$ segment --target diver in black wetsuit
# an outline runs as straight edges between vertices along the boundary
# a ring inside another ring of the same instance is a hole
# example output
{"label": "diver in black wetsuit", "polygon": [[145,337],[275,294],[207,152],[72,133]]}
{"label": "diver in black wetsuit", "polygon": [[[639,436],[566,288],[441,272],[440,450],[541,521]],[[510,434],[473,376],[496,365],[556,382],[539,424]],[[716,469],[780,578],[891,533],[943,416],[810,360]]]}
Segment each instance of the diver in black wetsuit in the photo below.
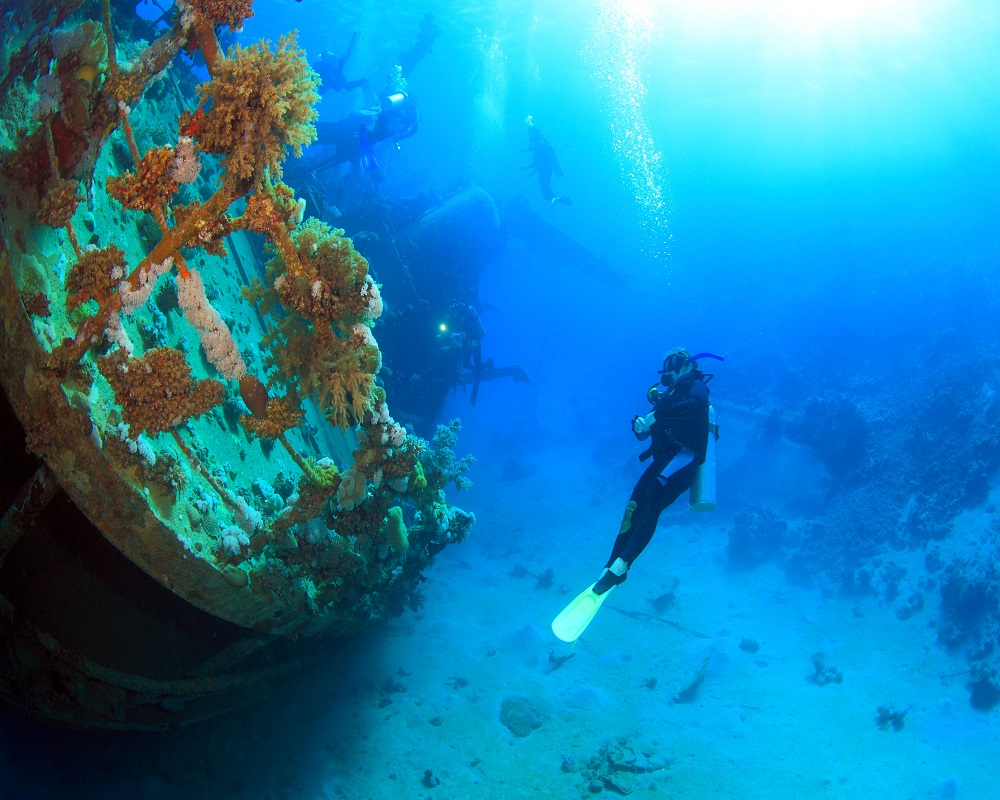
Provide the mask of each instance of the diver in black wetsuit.
{"label": "diver in black wetsuit", "polygon": [[344,74],[344,68],[352,53],[358,38],[359,34],[356,30],[352,35],[346,51],[339,57],[330,51],[324,51],[314,65],[315,70],[322,80],[320,92],[324,93],[330,90],[347,93],[361,87],[366,93],[370,92],[368,79],[363,78],[355,80],[348,80]]}
{"label": "diver in black wetsuit", "polygon": [[432,13],[427,13],[421,18],[417,39],[409,50],[399,54],[396,63],[400,66],[403,75],[410,76],[417,63],[431,53],[433,46],[441,31],[435,22]]}
{"label": "diver in black wetsuit", "polygon": [[440,351],[446,363],[453,364],[451,382],[453,386],[472,384],[470,403],[475,406],[481,382],[510,377],[516,382],[530,382],[527,372],[522,365],[496,366],[491,357],[483,361],[482,350],[482,340],[487,334],[475,306],[461,302],[452,303],[439,327]]}
{"label": "diver in black wetsuit", "polygon": [[553,175],[560,178],[564,174],[558,159],[555,149],[548,139],[534,124],[531,115],[525,120],[528,127],[529,145],[527,151],[531,156],[531,162],[523,168],[530,170],[538,175],[539,184],[544,198],[551,205],[561,203],[572,207],[572,202],[568,197],[556,195],[551,185]]}
{"label": "diver in black wetsuit", "polygon": [[481,372],[483,366],[482,353],[482,340],[487,333],[474,306],[457,301],[449,308],[439,329],[439,335],[442,340],[442,352],[452,352],[461,354],[461,366],[477,374]]}
{"label": "diver in black wetsuit", "polygon": [[652,437],[651,447],[640,456],[640,461],[652,457],[652,462],[642,475],[633,490],[605,571],[592,589],[595,595],[601,595],[624,581],[630,566],[651,540],[661,513],[692,485],[699,467],[705,461],[709,430],[709,393],[707,385],[712,376],[701,372],[688,350],[677,348],[666,355],[660,372],[662,388],[655,386],[649,390],[648,396],[654,407],[650,415],[633,417],[632,430],[639,440]]}
{"label": "diver in black wetsuit", "polygon": [[302,173],[316,173],[343,163],[359,163],[366,173],[375,172],[379,167],[373,145],[389,139],[399,147],[399,142],[416,134],[419,130],[421,119],[420,110],[407,94],[401,92],[380,99],[377,112],[354,112],[335,122],[320,121],[315,124],[317,133],[316,144],[334,148],[331,154],[328,150],[322,155],[313,159],[306,159],[290,168],[294,175],[296,170]]}

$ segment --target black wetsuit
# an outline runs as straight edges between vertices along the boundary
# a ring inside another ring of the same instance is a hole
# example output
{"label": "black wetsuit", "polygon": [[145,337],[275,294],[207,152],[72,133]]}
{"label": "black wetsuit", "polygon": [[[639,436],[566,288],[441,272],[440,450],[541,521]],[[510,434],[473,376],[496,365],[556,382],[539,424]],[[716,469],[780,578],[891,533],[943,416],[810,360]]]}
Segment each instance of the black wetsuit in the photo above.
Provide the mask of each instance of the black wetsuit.
{"label": "black wetsuit", "polygon": [[353,32],[348,47],[345,53],[339,57],[328,51],[324,52],[313,66],[314,71],[320,76],[322,82],[320,88],[321,94],[331,90],[335,92],[349,92],[357,88],[368,89],[368,79],[349,80],[344,75],[344,69],[352,53],[359,36],[358,32]]}
{"label": "black wetsuit", "polygon": [[[621,528],[606,566],[610,567],[619,556],[629,567],[651,540],[661,513],[692,485],[699,466],[705,461],[709,429],[709,395],[706,376],[697,369],[678,378],[670,388],[662,392],[654,407],[654,423],[650,429],[652,444],[640,459],[652,458],[652,462],[639,479],[632,493]],[[682,456],[692,454],[686,464],[670,465],[675,457]]]}

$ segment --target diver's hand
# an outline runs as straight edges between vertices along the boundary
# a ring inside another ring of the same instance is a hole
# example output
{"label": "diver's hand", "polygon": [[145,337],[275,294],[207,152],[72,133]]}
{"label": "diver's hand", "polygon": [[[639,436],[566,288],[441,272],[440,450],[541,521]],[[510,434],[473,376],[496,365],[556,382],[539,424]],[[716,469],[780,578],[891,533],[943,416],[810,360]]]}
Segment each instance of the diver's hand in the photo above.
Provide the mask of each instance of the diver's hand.
{"label": "diver's hand", "polygon": [[648,436],[651,425],[647,417],[637,415],[633,418],[631,426],[633,432],[639,439],[643,439]]}

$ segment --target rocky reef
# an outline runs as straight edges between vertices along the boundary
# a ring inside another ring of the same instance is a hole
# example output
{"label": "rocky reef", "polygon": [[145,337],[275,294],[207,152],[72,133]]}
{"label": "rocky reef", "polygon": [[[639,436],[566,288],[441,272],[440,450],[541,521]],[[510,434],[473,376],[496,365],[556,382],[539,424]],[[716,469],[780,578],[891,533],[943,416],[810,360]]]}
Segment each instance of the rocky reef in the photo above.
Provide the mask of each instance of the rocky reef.
{"label": "rocky reef", "polygon": [[991,709],[1000,703],[1000,523],[994,521],[979,547],[971,556],[954,558],[944,569],[940,578],[941,613],[938,624],[938,636],[941,643],[951,649],[963,649],[970,667],[968,685],[972,705],[981,709]]}

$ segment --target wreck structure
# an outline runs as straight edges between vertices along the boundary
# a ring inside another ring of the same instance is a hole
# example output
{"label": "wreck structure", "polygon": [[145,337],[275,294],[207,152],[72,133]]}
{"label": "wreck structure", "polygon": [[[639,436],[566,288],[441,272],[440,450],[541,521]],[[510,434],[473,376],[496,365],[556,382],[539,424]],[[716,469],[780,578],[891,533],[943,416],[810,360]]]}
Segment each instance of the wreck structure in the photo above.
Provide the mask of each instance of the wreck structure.
{"label": "wreck structure", "polygon": [[[0,525],[0,697],[19,708],[70,725],[144,729],[173,728],[252,701],[262,686],[313,660],[330,659],[344,639],[416,602],[421,571],[441,548],[466,536],[474,517],[447,502],[445,486],[463,488],[468,461],[453,454],[458,425],[442,426],[429,444],[397,424],[377,375],[382,361],[375,334],[383,304],[374,269],[341,231],[306,215],[294,188],[282,182],[282,162],[314,139],[318,80],[293,36],[220,52],[218,28],[239,28],[252,12],[251,0],[179,0],[171,14],[146,31],[109,0],[0,4],[6,30],[0,60],[0,374],[5,394],[4,447],[11,455]],[[210,77],[197,84],[179,61],[183,53],[201,55]],[[249,237],[265,239],[266,263],[259,264]]]}

